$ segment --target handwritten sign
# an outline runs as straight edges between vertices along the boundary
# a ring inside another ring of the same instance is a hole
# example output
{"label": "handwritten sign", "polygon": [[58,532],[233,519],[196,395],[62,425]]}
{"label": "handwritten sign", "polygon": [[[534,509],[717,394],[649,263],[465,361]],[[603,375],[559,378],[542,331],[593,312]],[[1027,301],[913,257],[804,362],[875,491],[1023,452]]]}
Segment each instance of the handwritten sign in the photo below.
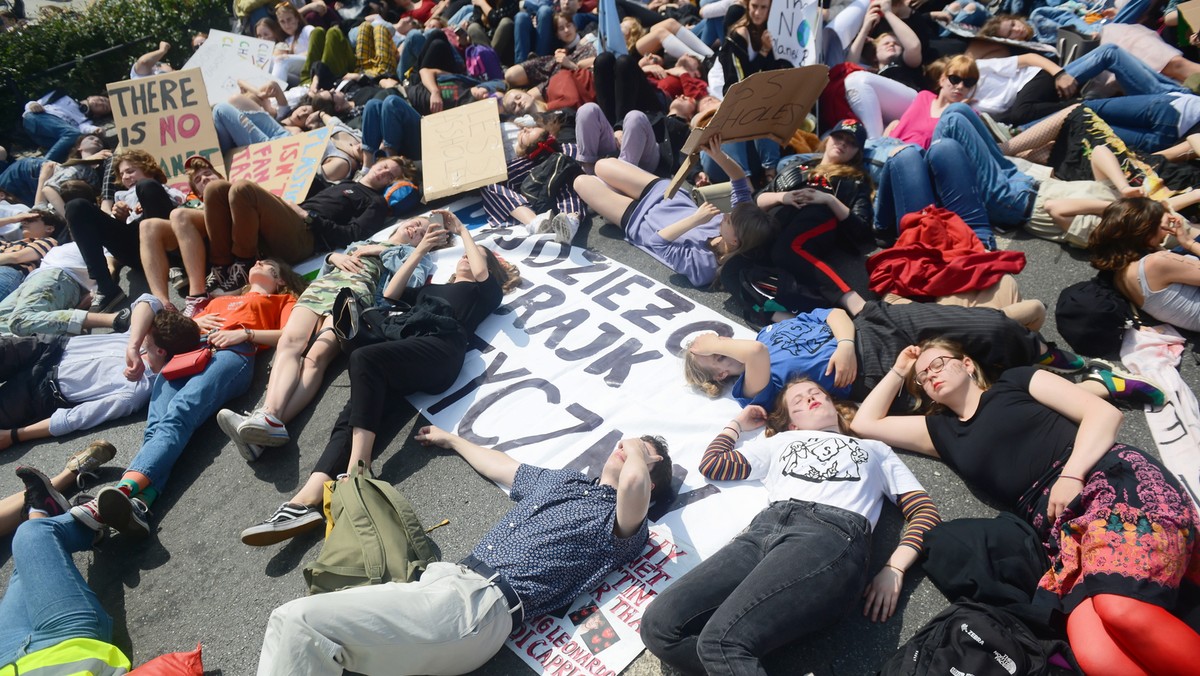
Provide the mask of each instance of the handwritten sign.
{"label": "handwritten sign", "polygon": [[120,147],[126,149],[142,149],[155,156],[167,177],[169,185],[187,191],[187,182],[184,162],[190,155],[202,155],[220,167],[222,162],[218,140],[205,86],[200,70],[192,69],[108,84],[107,89],[110,99]]}
{"label": "handwritten sign", "polygon": [[776,58],[783,59],[796,66],[811,65],[820,62],[816,47],[818,43],[816,36],[820,29],[819,20],[819,7],[816,0],[772,0],[768,22],[769,31],[772,37],[773,53]]}
{"label": "handwritten sign", "polygon": [[289,202],[298,203],[304,200],[321,163],[331,130],[325,128],[249,146],[234,153],[229,162],[229,176],[231,180],[244,179],[252,180],[263,188]]}
{"label": "handwritten sign", "polygon": [[274,79],[268,72],[255,66],[249,61],[228,51],[220,50],[210,50],[202,55],[204,46],[188,62],[189,67],[199,68],[203,75],[210,105],[228,101],[230,97],[241,93],[238,83],[239,79],[254,87],[258,87],[271,82],[277,82],[286,89],[286,84]]}
{"label": "handwritten sign", "polygon": [[456,107],[421,119],[424,198],[425,203],[508,179],[507,169],[504,156],[497,103],[490,99]]}
{"label": "handwritten sign", "polygon": [[215,53],[224,53],[239,59],[261,70],[266,70],[271,62],[276,43],[270,41],[220,30],[212,29],[206,41],[193,55],[185,65],[184,69],[200,67],[200,62]]}
{"label": "handwritten sign", "polygon": [[782,145],[787,143],[800,126],[828,82],[828,68],[822,64],[756,73],[729,87],[721,104],[707,126],[702,129],[693,129],[682,149],[686,159],[670,183],[666,196],[672,196],[698,160],[698,153],[712,135],[720,135],[723,142],[735,142],[769,137]]}

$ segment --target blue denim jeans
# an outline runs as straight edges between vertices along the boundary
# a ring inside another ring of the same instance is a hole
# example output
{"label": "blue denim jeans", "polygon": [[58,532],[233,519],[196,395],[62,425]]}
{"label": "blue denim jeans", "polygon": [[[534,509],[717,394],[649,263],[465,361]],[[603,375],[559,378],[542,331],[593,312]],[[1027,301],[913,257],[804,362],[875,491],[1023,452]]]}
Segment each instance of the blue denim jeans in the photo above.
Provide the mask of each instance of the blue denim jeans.
{"label": "blue denim jeans", "polygon": [[[519,12],[514,18],[515,26],[514,42],[515,46],[515,62],[520,63],[526,59],[531,50],[539,56],[545,56],[551,54],[555,33],[553,18],[553,8],[551,4],[538,5],[525,0],[525,10]],[[533,15],[537,17],[537,27],[533,25]]]}
{"label": "blue denim jeans", "polygon": [[992,229],[981,189],[969,173],[962,171],[962,167],[971,165],[971,159],[962,145],[950,137],[934,140],[925,154],[933,186],[937,193],[940,205],[960,216],[979,238],[983,244],[992,250],[996,248]]}
{"label": "blue denim jeans", "polygon": [[800,501],[778,501],[759,513],[743,533],[675,582],[646,609],[641,626],[641,636],[648,649],[663,661],[687,673],[706,673],[712,676],[765,673],[760,663],[762,656],[802,636],[832,625],[852,608],[857,608],[866,583],[870,543],[869,523],[863,516],[835,507]]}
{"label": "blue denim jeans", "polygon": [[0,189],[16,197],[18,201],[25,205],[34,206],[37,186],[41,168],[48,159],[41,157],[29,157],[13,160],[0,173]]}
{"label": "blue denim jeans", "polygon": [[410,159],[421,159],[421,115],[401,96],[391,96],[383,100],[375,99],[368,101],[364,108],[361,120],[363,146],[368,152],[375,153],[385,144],[396,152]]}
{"label": "blue denim jeans", "polygon": [[174,465],[198,427],[213,416],[229,400],[247,391],[252,379],[255,360],[254,355],[245,355],[242,346],[231,349],[217,350],[204,371],[194,376],[170,381],[161,377],[156,380],[152,391],[142,446],[126,469],[144,474],[161,493]]}
{"label": "blue denim jeans", "polygon": [[260,111],[244,112],[227,103],[218,103],[213,108],[213,117],[220,146],[223,151],[285,137],[289,133],[270,114]]}
{"label": "blue denim jeans", "polygon": [[1150,153],[1163,149],[1175,143],[1180,137],[1178,111],[1170,105],[1170,97],[1147,95],[1084,101],[1084,105],[1091,109],[1108,123],[1116,135],[1131,147]]}
{"label": "blue denim jeans", "polygon": [[0,665],[9,664],[26,655],[55,645],[71,638],[89,638],[110,643],[112,636],[112,621],[76,567],[71,555],[91,548],[95,533],[67,513],[52,518],[34,519],[20,525],[12,539],[13,572],[0,606]]}
{"label": "blue denim jeans", "polygon": [[46,148],[45,159],[60,163],[66,161],[74,144],[81,134],[79,128],[74,124],[48,113],[31,113],[25,112],[23,116],[23,128],[38,145]]}
{"label": "blue denim jeans", "polygon": [[[779,163],[781,152],[780,145],[770,138],[761,138],[751,141],[722,144],[722,150],[741,167],[748,176],[755,173],[755,161],[753,157],[757,157],[757,165],[763,168],[775,168]],[[702,168],[714,183],[728,181],[729,177],[707,153],[702,151],[700,156]]]}
{"label": "blue denim jeans", "polygon": [[1089,80],[1105,70],[1110,71],[1118,81],[1126,95],[1141,95],[1175,93],[1192,94],[1191,90],[1184,87],[1179,83],[1153,70],[1142,61],[1114,44],[1105,44],[1070,63],[1064,68],[1072,77],[1081,82]]}
{"label": "blue denim jeans", "polygon": [[1004,157],[982,122],[973,110],[965,104],[956,103],[947,107],[936,126],[933,137],[935,143],[938,139],[949,138],[958,142],[971,160],[968,166],[974,167],[976,183],[980,190],[991,224],[995,226],[1014,228],[1022,224],[1026,219],[1036,196],[1037,184],[1033,178],[1019,171],[1013,163]]}
{"label": "blue denim jeans", "polygon": [[14,291],[18,287],[25,277],[25,272],[13,266],[0,266],[0,302]]}
{"label": "blue denim jeans", "polygon": [[924,153],[918,146],[908,145],[889,157],[884,165],[877,191],[875,205],[875,230],[878,237],[893,241],[898,235],[900,220],[907,214],[916,212],[932,204],[937,204],[957,214],[972,228],[983,243],[994,248],[994,238],[983,200],[973,175],[961,170],[971,163],[965,151],[956,141],[947,138],[936,141]]}

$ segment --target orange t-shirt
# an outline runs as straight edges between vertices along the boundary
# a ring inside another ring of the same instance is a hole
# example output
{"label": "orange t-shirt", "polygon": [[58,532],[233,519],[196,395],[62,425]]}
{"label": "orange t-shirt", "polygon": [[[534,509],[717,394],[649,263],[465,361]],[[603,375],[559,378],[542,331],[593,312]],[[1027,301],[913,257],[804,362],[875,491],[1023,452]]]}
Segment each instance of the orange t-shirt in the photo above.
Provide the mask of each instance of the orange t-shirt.
{"label": "orange t-shirt", "polygon": [[[218,315],[222,320],[221,330],[237,329],[268,330],[281,329],[290,315],[296,300],[293,296],[286,294],[274,294],[266,295],[254,292],[242,295],[214,297],[197,316]],[[267,349],[264,345],[259,350]]]}

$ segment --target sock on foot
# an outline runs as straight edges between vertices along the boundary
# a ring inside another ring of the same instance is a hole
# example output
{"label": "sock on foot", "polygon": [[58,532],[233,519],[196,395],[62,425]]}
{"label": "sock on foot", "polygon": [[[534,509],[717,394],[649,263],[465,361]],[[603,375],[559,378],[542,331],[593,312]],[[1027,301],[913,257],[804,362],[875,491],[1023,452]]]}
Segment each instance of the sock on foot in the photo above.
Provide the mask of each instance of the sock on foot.
{"label": "sock on foot", "polygon": [[139,497],[147,507],[150,507],[157,498],[159,494],[158,490],[155,487],[151,486],[142,490]]}
{"label": "sock on foot", "polygon": [[139,484],[134,479],[123,479],[117,484],[117,489],[126,494],[126,496],[131,498],[138,495],[142,490]]}

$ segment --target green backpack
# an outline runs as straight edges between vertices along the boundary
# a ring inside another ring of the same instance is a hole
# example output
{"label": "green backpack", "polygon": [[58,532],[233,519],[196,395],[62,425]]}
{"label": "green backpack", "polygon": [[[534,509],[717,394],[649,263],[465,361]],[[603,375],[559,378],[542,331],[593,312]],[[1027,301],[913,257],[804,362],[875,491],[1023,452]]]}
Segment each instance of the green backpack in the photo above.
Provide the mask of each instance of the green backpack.
{"label": "green backpack", "polygon": [[368,477],[362,464],[346,481],[333,482],[329,513],[333,525],[329,531],[318,559],[303,570],[310,595],[348,588],[392,581],[408,583],[419,578],[429,563],[437,561],[438,557],[410,502],[389,483]]}

